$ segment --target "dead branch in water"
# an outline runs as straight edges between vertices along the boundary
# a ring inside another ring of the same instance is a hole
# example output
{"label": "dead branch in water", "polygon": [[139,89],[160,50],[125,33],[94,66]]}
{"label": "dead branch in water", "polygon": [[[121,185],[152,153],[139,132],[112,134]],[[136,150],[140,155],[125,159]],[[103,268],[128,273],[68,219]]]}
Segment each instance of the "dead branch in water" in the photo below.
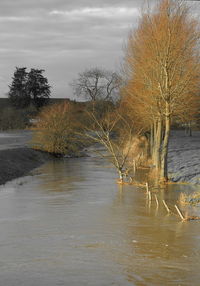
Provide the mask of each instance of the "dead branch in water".
{"label": "dead branch in water", "polygon": [[146,183],[146,190],[148,194],[149,192],[149,186],[147,181]]}
{"label": "dead branch in water", "polygon": [[162,200],[165,207],[168,213],[170,213],[170,210],[167,205],[165,201],[166,200]]}
{"label": "dead branch in water", "polygon": [[181,219],[184,221],[185,219],[179,208],[178,208],[176,204],[175,207]]}
{"label": "dead branch in water", "polygon": [[182,220],[183,221],[198,220],[200,220],[200,217],[196,216],[187,216],[189,215],[183,216],[183,215],[180,210],[177,206],[176,204],[175,207],[178,213]]}
{"label": "dead branch in water", "polygon": [[151,192],[149,190],[148,194],[149,200],[150,202],[152,198],[151,197]]}
{"label": "dead branch in water", "polygon": [[158,201],[156,193],[154,196],[155,196],[155,201],[156,199],[157,208],[159,206],[159,202]]}

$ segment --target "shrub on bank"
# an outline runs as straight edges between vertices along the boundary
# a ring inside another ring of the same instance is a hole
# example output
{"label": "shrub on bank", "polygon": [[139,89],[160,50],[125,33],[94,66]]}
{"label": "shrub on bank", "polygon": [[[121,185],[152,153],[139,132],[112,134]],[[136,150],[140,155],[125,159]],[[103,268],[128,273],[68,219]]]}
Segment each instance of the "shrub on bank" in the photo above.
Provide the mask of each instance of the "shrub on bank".
{"label": "shrub on bank", "polygon": [[78,122],[76,118],[76,109],[73,103],[67,102],[51,105],[44,107],[37,117],[35,125],[32,129],[34,131],[33,136],[32,142],[33,148],[45,151],[50,153],[57,154],[70,154],[75,152],[79,150],[80,144],[77,136],[74,132],[78,130]]}

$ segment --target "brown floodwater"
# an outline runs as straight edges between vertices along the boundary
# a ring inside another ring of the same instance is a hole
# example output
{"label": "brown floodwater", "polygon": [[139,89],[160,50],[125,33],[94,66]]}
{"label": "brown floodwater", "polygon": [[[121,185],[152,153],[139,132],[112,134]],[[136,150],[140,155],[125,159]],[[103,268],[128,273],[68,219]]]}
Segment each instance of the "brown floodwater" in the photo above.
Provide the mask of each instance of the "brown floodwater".
{"label": "brown floodwater", "polygon": [[[49,286],[62,285],[77,286],[82,285],[97,286],[119,285],[123,286],[134,285],[142,286],[147,285],[166,285],[196,286],[200,285],[200,221],[182,222],[178,216],[168,214],[162,203],[163,198],[175,214],[174,205],[178,199],[181,192],[190,192],[196,189],[185,185],[171,185],[166,189],[160,190],[157,194],[159,204],[158,208],[153,194],[151,204],[149,204],[144,188],[126,185],[122,187],[115,183],[116,176],[115,172],[104,159],[93,156],[86,158],[81,158],[57,160],[48,162],[34,171],[32,175],[8,183],[0,188],[0,286]],[[197,214],[200,209],[191,207],[186,209],[190,215]],[[181,210],[185,212],[186,208]]]}

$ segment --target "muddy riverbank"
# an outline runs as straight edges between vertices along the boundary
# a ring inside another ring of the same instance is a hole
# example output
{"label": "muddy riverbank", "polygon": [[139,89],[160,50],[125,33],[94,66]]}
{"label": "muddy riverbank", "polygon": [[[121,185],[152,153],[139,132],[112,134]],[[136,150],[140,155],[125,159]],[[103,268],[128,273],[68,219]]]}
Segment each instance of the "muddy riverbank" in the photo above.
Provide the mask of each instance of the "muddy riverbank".
{"label": "muddy riverbank", "polygon": [[[42,151],[35,150],[31,148],[32,131],[28,130],[17,130],[13,131],[0,132],[0,185],[5,183],[16,178],[28,175],[32,170],[38,167],[47,161],[54,158],[54,156]],[[78,154],[73,154],[67,157],[78,157],[85,156],[84,152],[82,151]]]}
{"label": "muddy riverbank", "polygon": [[0,184],[2,184],[6,183],[6,182],[19,177],[27,175],[30,171],[37,167],[38,167],[50,158],[48,154],[31,149],[31,148],[24,147],[22,148],[18,148],[3,150],[0,151]]}
{"label": "muddy riverbank", "polygon": [[49,159],[50,159],[50,155],[43,152],[39,152],[34,150],[30,148],[30,144],[32,133],[30,130],[15,130],[13,131],[0,132],[0,185],[5,183],[16,178],[24,176],[29,174],[29,172],[41,165]]}
{"label": "muddy riverbank", "polygon": [[[22,131],[0,132],[0,184],[3,184],[8,181],[21,176],[27,175],[30,171],[44,163],[44,162],[50,158],[48,154],[36,151],[30,148],[30,143],[32,132],[28,130]],[[170,180],[177,182],[186,182],[194,184],[200,184],[200,132],[194,132],[192,137],[185,135],[184,131],[172,131],[170,140],[168,160],[169,166]]]}

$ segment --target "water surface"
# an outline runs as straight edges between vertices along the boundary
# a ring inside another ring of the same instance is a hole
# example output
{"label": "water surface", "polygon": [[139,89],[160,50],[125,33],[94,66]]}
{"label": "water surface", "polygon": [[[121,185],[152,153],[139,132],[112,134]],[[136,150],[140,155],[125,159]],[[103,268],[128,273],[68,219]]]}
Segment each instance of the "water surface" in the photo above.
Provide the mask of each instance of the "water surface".
{"label": "water surface", "polygon": [[[1,187],[0,194],[0,285],[11,286],[47,286],[64,285],[75,286],[84,285],[95,286],[120,285],[124,286],[133,285],[141,286],[146,285],[187,285],[198,286],[200,279],[200,225],[198,221],[190,222],[181,222],[179,217],[168,214],[161,203],[164,198],[172,209],[181,191],[189,190],[189,186],[170,186],[168,190],[164,190],[158,193],[159,207],[157,207],[153,195],[151,204],[148,203],[144,189],[131,186],[124,186],[123,189],[115,183],[116,175],[114,170],[103,159],[93,156],[91,157],[50,161],[33,172],[33,176],[18,179]],[[199,210],[188,209],[192,214]]]}

